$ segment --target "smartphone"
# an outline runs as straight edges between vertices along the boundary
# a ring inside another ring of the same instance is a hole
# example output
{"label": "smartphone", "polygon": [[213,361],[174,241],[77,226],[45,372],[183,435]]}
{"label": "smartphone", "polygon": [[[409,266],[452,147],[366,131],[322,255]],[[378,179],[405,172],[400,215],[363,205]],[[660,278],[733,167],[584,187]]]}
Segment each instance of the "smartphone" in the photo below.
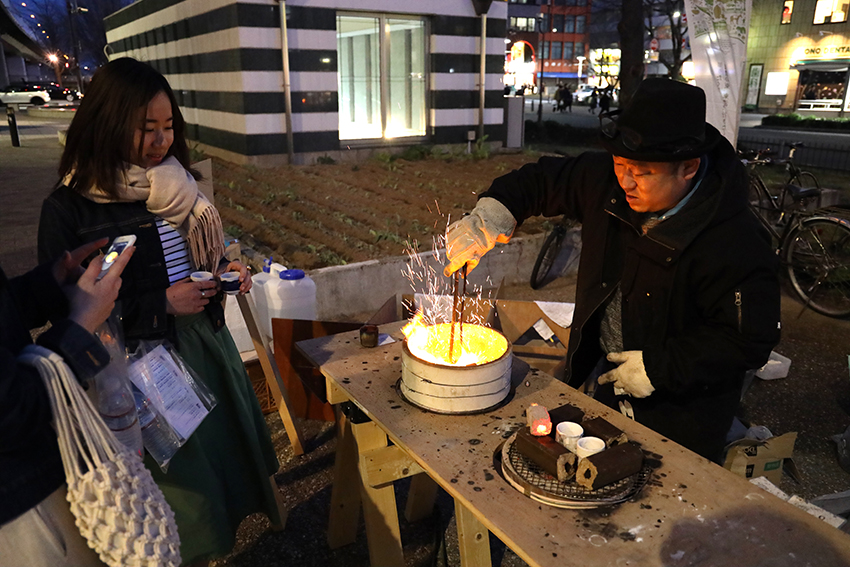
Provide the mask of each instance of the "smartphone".
{"label": "smartphone", "polygon": [[96,280],[99,280],[105,276],[108,271],[120,255],[127,247],[132,246],[136,240],[136,235],[126,235],[115,238],[107,251],[102,263],[102,268]]}

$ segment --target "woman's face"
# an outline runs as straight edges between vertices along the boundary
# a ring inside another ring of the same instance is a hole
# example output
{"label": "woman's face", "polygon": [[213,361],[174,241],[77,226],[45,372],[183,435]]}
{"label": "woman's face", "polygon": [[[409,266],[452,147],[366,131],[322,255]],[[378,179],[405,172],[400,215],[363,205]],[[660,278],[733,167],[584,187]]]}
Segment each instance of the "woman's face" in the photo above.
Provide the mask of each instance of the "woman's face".
{"label": "woman's face", "polygon": [[152,167],[160,163],[165,157],[174,140],[173,125],[173,114],[170,100],[165,92],[161,91],[148,103],[144,117],[144,122],[134,131],[133,146],[130,162],[134,164],[146,168]]}

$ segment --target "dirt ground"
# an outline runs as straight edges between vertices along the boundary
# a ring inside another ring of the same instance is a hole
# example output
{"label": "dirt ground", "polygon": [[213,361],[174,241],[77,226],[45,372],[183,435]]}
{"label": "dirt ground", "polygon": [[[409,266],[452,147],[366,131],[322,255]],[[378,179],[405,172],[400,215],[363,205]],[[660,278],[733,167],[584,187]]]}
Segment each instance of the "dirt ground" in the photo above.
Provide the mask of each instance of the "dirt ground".
{"label": "dirt ground", "polygon": [[[240,239],[249,247],[291,268],[311,269],[400,255],[415,241],[424,249],[432,248],[432,237],[444,234],[447,223],[473,208],[478,194],[486,190],[492,180],[540,157],[532,153],[500,153],[479,160],[464,154],[443,154],[415,160],[395,159],[385,154],[357,164],[339,163],[308,166],[285,166],[267,169],[240,166],[214,159],[213,175],[217,205],[227,232]],[[532,234],[547,229],[546,220],[535,219],[522,226],[518,233]]]}

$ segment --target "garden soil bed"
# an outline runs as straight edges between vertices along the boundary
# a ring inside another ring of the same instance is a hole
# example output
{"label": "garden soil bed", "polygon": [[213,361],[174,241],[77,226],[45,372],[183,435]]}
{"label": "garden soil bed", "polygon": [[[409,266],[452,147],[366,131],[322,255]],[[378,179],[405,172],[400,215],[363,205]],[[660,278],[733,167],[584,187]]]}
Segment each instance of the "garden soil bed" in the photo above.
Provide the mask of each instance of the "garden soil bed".
{"label": "garden soil bed", "polygon": [[[448,224],[473,208],[479,194],[487,189],[492,180],[540,157],[529,153],[513,153],[473,159],[463,155],[433,157],[412,161],[382,155],[358,164],[346,163],[268,168],[242,166],[214,159],[213,174],[216,202],[226,231],[257,252],[289,267],[306,270],[401,255],[410,248],[427,250],[432,248],[433,237],[443,235]],[[534,234],[548,228],[545,219],[532,219],[518,230],[518,234]]]}

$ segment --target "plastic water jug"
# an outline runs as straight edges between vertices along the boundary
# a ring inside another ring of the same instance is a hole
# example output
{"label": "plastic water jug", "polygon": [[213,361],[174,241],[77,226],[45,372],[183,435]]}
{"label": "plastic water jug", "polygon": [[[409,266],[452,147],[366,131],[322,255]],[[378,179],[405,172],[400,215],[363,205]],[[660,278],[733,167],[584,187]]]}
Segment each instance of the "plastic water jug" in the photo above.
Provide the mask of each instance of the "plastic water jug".
{"label": "plastic water jug", "polygon": [[271,280],[266,284],[268,316],[262,320],[266,327],[264,331],[270,339],[272,335],[271,324],[271,318],[299,319],[304,320],[316,320],[317,316],[316,303],[316,286],[314,281],[301,270],[295,269],[281,271],[278,280]]}
{"label": "plastic water jug", "polygon": [[258,319],[257,323],[264,334],[271,336],[267,330],[270,325],[263,322],[270,320],[268,309],[268,283],[278,278],[272,274],[272,258],[268,258],[263,263],[263,271],[252,278],[253,285],[250,294],[254,303]]}

